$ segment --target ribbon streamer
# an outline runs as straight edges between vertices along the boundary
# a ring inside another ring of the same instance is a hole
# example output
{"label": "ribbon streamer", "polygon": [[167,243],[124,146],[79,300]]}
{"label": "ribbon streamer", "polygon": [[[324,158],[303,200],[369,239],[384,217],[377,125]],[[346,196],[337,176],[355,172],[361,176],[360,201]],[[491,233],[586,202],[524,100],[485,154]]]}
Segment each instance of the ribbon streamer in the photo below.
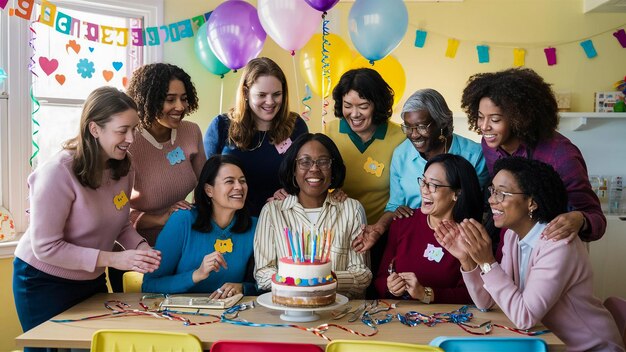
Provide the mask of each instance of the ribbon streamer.
{"label": "ribbon streamer", "polygon": [[328,25],[330,21],[326,19],[327,12],[322,13],[322,50],[321,54],[322,72],[322,111],[321,116],[322,128],[323,130],[326,124],[325,117],[327,114],[327,108],[329,104],[328,98],[330,93],[331,83],[329,55],[330,51],[329,48],[331,44],[327,38],[330,33]]}
{"label": "ribbon streamer", "polygon": [[311,90],[308,84],[305,84],[305,95],[303,99],[302,100],[302,105],[304,105],[304,110],[301,114],[301,116],[305,121],[309,121],[310,120],[309,115],[311,108],[306,102],[311,99],[312,99],[312,95]]}
{"label": "ribbon streamer", "polygon": [[[36,136],[39,132],[40,124],[35,116],[40,109],[41,105],[37,99],[34,95],[33,91],[33,87],[34,83],[31,83],[30,92],[30,97],[34,107],[31,113],[31,120],[33,125],[32,138],[33,152],[29,159],[29,163],[32,168],[33,164],[33,160],[37,157],[40,149],[38,144],[36,140]],[[36,49],[35,48],[34,42],[36,39],[36,32],[33,27],[33,24],[37,21],[32,21],[29,27],[31,34],[28,45],[32,49],[32,53],[28,67],[29,71],[36,77],[39,77],[35,71],[36,66],[36,62],[34,59]]]}

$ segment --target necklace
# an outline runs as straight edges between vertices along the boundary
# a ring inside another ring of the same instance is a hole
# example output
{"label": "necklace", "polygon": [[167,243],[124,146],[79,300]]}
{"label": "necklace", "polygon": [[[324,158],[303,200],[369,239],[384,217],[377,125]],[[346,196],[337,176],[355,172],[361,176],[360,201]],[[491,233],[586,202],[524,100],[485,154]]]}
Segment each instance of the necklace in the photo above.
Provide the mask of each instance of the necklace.
{"label": "necklace", "polygon": [[427,223],[430,229],[435,230],[433,226],[431,224],[431,220],[430,220],[431,218],[430,213],[427,217]]}
{"label": "necklace", "polygon": [[267,130],[265,130],[264,132],[263,130],[263,135],[260,139],[257,145],[253,148],[249,149],[249,151],[253,151],[259,148],[260,148],[263,143],[267,133]]}

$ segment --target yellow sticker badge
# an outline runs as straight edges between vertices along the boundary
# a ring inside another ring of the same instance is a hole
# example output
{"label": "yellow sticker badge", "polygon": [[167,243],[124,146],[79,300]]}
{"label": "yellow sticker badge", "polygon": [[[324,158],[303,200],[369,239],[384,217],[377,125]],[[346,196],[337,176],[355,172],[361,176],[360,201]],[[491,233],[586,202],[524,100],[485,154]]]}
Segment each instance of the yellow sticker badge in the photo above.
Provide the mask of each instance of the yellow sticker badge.
{"label": "yellow sticker badge", "polygon": [[120,193],[114,196],[113,201],[115,205],[117,210],[121,210],[128,202],[129,201],[127,196],[123,190],[121,190]]}
{"label": "yellow sticker badge", "polygon": [[228,253],[232,253],[233,249],[233,244],[231,238],[225,239],[227,240],[216,239],[216,241],[214,245],[214,249],[218,252],[223,253],[221,254],[228,252]]}
{"label": "yellow sticker badge", "polygon": [[377,177],[381,177],[382,173],[384,169],[384,164],[378,162],[374,160],[370,157],[368,157],[363,167],[366,172],[374,175]]}

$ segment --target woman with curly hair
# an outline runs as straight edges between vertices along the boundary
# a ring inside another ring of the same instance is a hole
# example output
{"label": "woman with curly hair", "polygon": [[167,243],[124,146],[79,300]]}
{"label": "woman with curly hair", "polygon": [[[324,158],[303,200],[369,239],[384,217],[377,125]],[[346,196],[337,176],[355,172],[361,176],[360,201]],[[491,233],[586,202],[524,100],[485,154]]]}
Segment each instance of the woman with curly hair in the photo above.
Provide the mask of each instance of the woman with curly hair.
{"label": "woman with curly hair", "polygon": [[511,157],[498,160],[493,167],[495,175],[489,190],[489,202],[496,226],[509,229],[505,233],[502,262],[498,265],[491,250],[491,241],[485,229],[480,222],[472,219],[460,222],[444,221],[436,228],[435,235],[438,241],[446,250],[460,261],[463,279],[476,306],[480,309],[488,309],[496,304],[518,329],[530,329],[540,322],[566,344],[568,351],[624,351],[624,346],[615,321],[598,298],[593,295],[593,274],[586,247],[580,239],[574,236],[571,242],[549,240],[541,237],[541,233],[556,218],[567,211],[568,195],[560,176],[549,164],[523,157]]}
{"label": "woman with curly hair", "polygon": [[195,88],[189,75],[182,69],[174,65],[163,63],[155,63],[142,66],[134,72],[129,84],[128,93],[137,103],[142,129],[140,134],[129,150],[133,158],[133,166],[136,171],[135,185],[130,199],[131,209],[131,220],[139,233],[145,237],[153,247],[156,242],[156,238],[173,211],[180,209],[190,209],[191,205],[185,199],[195,187],[206,159],[202,142],[201,130],[195,123],[183,120],[185,116],[198,108],[198,99]]}
{"label": "woman with curly hair", "polygon": [[558,240],[566,238],[569,243],[577,235],[586,242],[600,239],[606,230],[606,219],[602,212],[598,197],[593,191],[589,182],[586,164],[580,150],[567,138],[556,131],[559,120],[557,104],[554,94],[549,84],[533,70],[525,68],[515,68],[498,72],[477,74],[471,77],[462,95],[462,107],[467,114],[470,128],[482,135],[482,147],[490,174],[493,176],[493,167],[496,160],[512,156],[519,156],[544,162],[551,165],[560,175],[567,190],[569,211],[557,216],[548,223],[542,235],[548,239]]}
{"label": "woman with curly hair", "polygon": [[281,68],[273,61],[266,57],[252,59],[245,67],[238,86],[235,106],[227,113],[217,116],[208,127],[204,137],[204,147],[207,157],[216,154],[233,154],[241,160],[248,178],[249,190],[248,196],[250,211],[253,216],[258,216],[264,204],[281,188],[278,179],[278,170],[285,153],[297,137],[309,131],[302,118],[296,113],[289,111],[289,98],[286,78]]}

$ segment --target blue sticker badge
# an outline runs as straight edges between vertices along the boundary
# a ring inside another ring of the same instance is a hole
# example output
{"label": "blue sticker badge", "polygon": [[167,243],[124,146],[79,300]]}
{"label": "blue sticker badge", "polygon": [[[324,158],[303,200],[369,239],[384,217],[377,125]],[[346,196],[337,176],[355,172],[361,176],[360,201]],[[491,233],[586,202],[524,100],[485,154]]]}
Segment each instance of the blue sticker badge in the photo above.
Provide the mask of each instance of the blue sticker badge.
{"label": "blue sticker badge", "polygon": [[167,159],[169,160],[170,164],[170,165],[174,165],[180,163],[186,159],[183,151],[181,147],[180,146],[175,149],[171,151],[167,154]]}

